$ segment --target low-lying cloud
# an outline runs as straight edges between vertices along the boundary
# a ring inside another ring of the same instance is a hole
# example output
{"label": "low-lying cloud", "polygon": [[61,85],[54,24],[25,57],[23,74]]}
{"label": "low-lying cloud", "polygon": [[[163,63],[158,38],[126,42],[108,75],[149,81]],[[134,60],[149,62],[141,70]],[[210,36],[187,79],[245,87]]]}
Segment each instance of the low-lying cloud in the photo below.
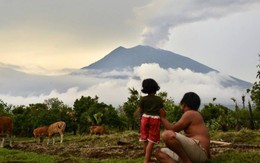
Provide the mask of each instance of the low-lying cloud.
{"label": "low-lying cloud", "polygon": [[127,70],[95,73],[95,70],[80,70],[66,75],[52,76],[48,76],[28,74],[5,67],[6,68],[0,67],[1,80],[0,89],[0,97],[5,103],[15,105],[28,105],[34,103],[41,103],[50,98],[57,98],[69,106],[73,106],[74,101],[82,96],[98,96],[100,102],[111,104],[115,107],[122,105],[130,95],[128,88],[134,88],[140,92],[142,80],[146,78],[154,78],[159,84],[161,88],[160,91],[168,92],[168,97],[172,97],[176,104],[179,102],[185,92],[193,91],[199,94],[203,103],[212,102],[212,98],[217,98],[216,103],[228,104],[232,104],[231,98],[235,98],[239,102],[245,91],[237,87],[224,87],[221,85],[221,81],[234,80],[227,75],[216,72],[211,72],[207,74],[195,73],[188,69],[163,69],[157,64],[143,64],[140,66],[136,67],[132,70]]}

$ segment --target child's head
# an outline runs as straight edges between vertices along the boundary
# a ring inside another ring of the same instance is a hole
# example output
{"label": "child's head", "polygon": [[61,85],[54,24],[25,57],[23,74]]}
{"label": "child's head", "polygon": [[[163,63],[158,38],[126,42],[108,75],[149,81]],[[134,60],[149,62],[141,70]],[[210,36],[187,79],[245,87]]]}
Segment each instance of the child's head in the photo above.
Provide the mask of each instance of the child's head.
{"label": "child's head", "polygon": [[142,83],[142,87],[143,87],[141,91],[144,93],[150,94],[152,93],[156,93],[156,90],[157,92],[160,88],[156,81],[154,79],[148,78],[149,79],[144,79]]}
{"label": "child's head", "polygon": [[190,109],[198,111],[197,110],[199,109],[201,101],[200,98],[196,93],[192,92],[189,92],[185,93],[180,103],[182,106],[182,104],[186,104]]}

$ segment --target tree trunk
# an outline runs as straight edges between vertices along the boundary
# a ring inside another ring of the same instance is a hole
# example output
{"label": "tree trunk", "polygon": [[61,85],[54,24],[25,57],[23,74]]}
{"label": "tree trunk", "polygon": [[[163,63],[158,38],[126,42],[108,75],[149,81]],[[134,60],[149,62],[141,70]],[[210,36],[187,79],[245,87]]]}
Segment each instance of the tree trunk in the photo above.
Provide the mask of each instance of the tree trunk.
{"label": "tree trunk", "polygon": [[250,129],[254,130],[255,128],[254,121],[253,114],[250,101],[248,101],[248,105],[250,118],[249,121],[250,119]]}

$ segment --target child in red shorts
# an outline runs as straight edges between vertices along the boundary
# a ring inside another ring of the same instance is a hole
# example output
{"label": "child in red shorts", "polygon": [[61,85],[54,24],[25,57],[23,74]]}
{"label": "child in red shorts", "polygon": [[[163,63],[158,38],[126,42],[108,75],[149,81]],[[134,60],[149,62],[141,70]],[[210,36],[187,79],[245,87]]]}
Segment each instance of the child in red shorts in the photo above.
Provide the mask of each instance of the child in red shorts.
{"label": "child in red shorts", "polygon": [[139,107],[139,111],[142,115],[140,130],[140,138],[139,140],[144,142],[144,152],[145,156],[144,163],[145,163],[149,162],[154,144],[159,143],[160,139],[160,119],[159,115],[160,109],[163,109],[163,101],[160,97],[155,95],[156,93],[160,88],[157,83],[154,79],[149,78],[142,81],[142,92],[148,94],[148,95],[141,98],[140,100]]}

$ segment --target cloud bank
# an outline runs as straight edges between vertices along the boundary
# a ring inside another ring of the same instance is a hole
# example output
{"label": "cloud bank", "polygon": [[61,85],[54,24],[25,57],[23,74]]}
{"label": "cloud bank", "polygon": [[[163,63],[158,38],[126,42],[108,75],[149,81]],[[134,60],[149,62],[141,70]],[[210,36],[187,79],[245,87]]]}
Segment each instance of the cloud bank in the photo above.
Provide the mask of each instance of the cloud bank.
{"label": "cloud bank", "polygon": [[141,93],[141,83],[144,78],[154,78],[159,84],[161,88],[160,91],[168,92],[168,97],[171,97],[177,104],[179,102],[185,92],[193,91],[199,94],[202,100],[202,103],[212,102],[212,98],[217,98],[216,102],[224,104],[232,104],[231,98],[235,98],[239,102],[243,94],[245,94],[245,90],[235,87],[224,87],[221,85],[221,81],[234,80],[227,75],[215,72],[211,72],[207,74],[196,73],[191,71],[188,69],[162,69],[159,65],[154,63],[155,64],[143,64],[131,70],[127,70],[95,73],[94,71],[82,70],[65,75],[49,76],[28,74],[5,67],[6,68],[0,67],[1,80],[0,89],[0,97],[5,103],[15,105],[28,105],[34,103],[41,103],[50,98],[57,98],[69,106],[73,106],[74,101],[82,96],[89,96],[93,97],[97,95],[99,97],[99,101],[108,104],[112,104],[115,108],[121,105],[128,100],[126,99],[130,96],[128,88],[134,88]]}
{"label": "cloud bank", "polygon": [[170,30],[178,26],[188,23],[192,23],[212,19],[216,19],[228,16],[228,15],[232,14],[246,11],[255,7],[254,5],[259,4],[259,0],[206,0],[184,0],[180,1],[176,0],[164,0],[160,1],[154,0],[145,6],[136,9],[135,11],[137,19],[141,22],[145,22],[145,27],[142,34],[143,38],[143,43],[147,45],[160,47],[166,42],[168,41],[171,34]]}

